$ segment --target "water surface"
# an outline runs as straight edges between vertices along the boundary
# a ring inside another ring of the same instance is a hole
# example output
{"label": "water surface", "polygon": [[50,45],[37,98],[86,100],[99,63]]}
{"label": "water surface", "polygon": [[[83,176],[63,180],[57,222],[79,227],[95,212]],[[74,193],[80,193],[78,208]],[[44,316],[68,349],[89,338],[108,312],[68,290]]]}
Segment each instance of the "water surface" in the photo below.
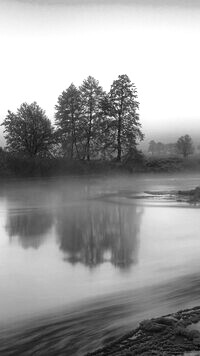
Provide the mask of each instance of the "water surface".
{"label": "water surface", "polygon": [[199,207],[192,205],[159,199],[135,199],[145,191],[157,190],[191,189],[199,185],[199,176],[187,176],[183,177],[179,176],[150,176],[102,178],[73,178],[42,180],[14,181],[2,184],[0,190],[0,352],[4,355],[31,355],[35,352],[39,355],[80,355],[111,340],[135,325],[142,319],[167,313],[188,306],[192,306],[200,303],[200,280],[199,276],[200,260],[200,230]]}

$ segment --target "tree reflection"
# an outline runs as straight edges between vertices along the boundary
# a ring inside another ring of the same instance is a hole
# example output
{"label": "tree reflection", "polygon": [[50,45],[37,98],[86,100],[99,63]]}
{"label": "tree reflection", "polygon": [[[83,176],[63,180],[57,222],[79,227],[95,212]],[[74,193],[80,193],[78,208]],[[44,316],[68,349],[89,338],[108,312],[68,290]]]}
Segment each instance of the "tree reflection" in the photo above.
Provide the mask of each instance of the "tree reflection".
{"label": "tree reflection", "polygon": [[107,204],[100,202],[89,202],[82,205],[67,208],[58,215],[57,228],[58,237],[61,250],[65,253],[65,259],[72,263],[80,262],[91,267],[107,261],[109,261],[116,266],[122,267],[129,267],[132,263],[137,263],[138,249],[138,235],[141,221],[142,207],[138,207],[134,205]]}
{"label": "tree reflection", "polygon": [[53,223],[53,219],[52,214],[47,212],[40,209],[30,209],[30,211],[23,212],[17,211],[19,212],[13,212],[9,211],[7,218],[6,230],[12,242],[14,236],[18,236],[20,242],[23,248],[27,248],[31,247],[37,249],[42,243],[44,239],[45,235],[50,229]]}

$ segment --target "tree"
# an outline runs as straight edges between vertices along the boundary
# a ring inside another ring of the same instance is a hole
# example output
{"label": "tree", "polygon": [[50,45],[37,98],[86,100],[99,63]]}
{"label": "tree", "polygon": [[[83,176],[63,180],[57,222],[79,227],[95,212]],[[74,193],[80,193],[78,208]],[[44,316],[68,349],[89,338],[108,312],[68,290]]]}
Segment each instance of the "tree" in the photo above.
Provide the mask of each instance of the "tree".
{"label": "tree", "polygon": [[167,143],[169,144],[165,144],[165,149],[164,147],[165,154],[172,155],[176,154],[177,152],[177,150],[176,143]]}
{"label": "tree", "polygon": [[18,153],[22,153],[30,156],[31,157],[47,152],[51,145],[53,141],[53,131],[50,120],[46,117],[45,112],[40,108],[36,102],[34,102],[31,104],[23,103],[18,110],[16,114],[8,110],[8,114],[2,124],[5,126],[5,137],[8,151]]}
{"label": "tree", "polygon": [[178,140],[176,144],[177,150],[180,154],[182,154],[185,159],[188,155],[193,153],[194,152],[194,148],[192,140],[190,136],[188,135],[184,135],[186,136],[181,136]]}
{"label": "tree", "polygon": [[79,153],[79,149],[78,147],[81,141],[82,132],[81,117],[81,97],[80,92],[73,83],[59,96],[57,105],[55,107],[56,111],[55,115],[56,119],[56,124],[58,128],[57,132],[58,138],[61,142],[66,155],[69,151],[70,158],[73,159],[75,155],[79,158],[80,154]]}
{"label": "tree", "polygon": [[99,132],[99,128],[100,118],[102,113],[101,102],[104,96],[104,93],[102,88],[97,80],[90,76],[82,82],[84,83],[80,87],[81,96],[82,112],[82,120],[84,135],[83,142],[85,146],[85,155],[87,158],[87,160],[90,160],[91,152],[95,153],[96,147],[96,142],[98,138]]}
{"label": "tree", "polygon": [[158,142],[157,145],[156,150],[157,148],[157,153],[160,155],[164,153],[164,150],[165,146],[162,142]]}
{"label": "tree", "polygon": [[153,140],[152,139],[149,143],[148,153],[149,152],[151,152],[152,155],[154,155],[157,149],[157,145],[155,141]]}
{"label": "tree", "polygon": [[113,123],[111,113],[111,108],[110,101],[109,97],[107,93],[105,93],[100,103],[100,111],[98,121],[98,134],[96,138],[96,146],[99,155],[103,160],[113,158],[113,154],[115,150],[113,146],[113,143],[115,139],[115,132],[113,128]]}
{"label": "tree", "polygon": [[135,86],[130,80],[127,75],[119,75],[117,80],[114,81],[111,87],[109,95],[110,101],[110,111],[112,119],[111,122],[112,130],[113,128],[115,134],[114,143],[114,147],[117,152],[117,160],[120,161],[123,154],[127,154],[129,150],[136,147],[136,143],[137,139],[143,140],[143,135],[140,129],[139,116],[138,112],[139,106],[137,99],[137,91]]}

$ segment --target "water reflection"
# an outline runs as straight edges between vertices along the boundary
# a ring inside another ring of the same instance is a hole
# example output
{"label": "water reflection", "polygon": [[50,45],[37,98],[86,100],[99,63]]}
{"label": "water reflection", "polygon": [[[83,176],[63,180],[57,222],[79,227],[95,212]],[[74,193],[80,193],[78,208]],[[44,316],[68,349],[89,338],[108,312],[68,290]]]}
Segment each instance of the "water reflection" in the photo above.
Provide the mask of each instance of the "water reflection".
{"label": "water reflection", "polygon": [[138,249],[138,235],[141,221],[142,207],[121,205],[116,205],[99,202],[88,202],[81,205],[63,209],[58,216],[57,223],[57,231],[60,248],[65,254],[65,259],[74,264],[80,262],[88,266],[93,267],[109,260],[113,265],[121,267],[128,267],[133,263],[137,263]]}
{"label": "water reflection", "polygon": [[[21,245],[25,249],[31,247],[37,249],[45,242],[48,237],[48,233],[53,226],[55,227],[53,235],[57,245],[64,254],[64,259],[72,264],[81,263],[91,268],[99,265],[105,262],[110,262],[114,265],[121,268],[127,268],[133,264],[137,263],[139,239],[139,233],[143,208],[134,204],[127,204],[119,200],[115,202],[96,200],[88,200],[88,190],[84,199],[73,199],[68,193],[69,189],[58,191],[54,189],[49,190],[49,194],[42,193],[39,186],[38,190],[24,189],[11,193],[7,194],[7,215],[6,230],[11,242],[15,241]],[[86,190],[85,185],[81,188],[85,192]]]}
{"label": "water reflection", "polygon": [[14,211],[16,212],[8,211],[6,229],[12,243],[14,237],[18,237],[20,243],[23,248],[27,248],[31,247],[36,249],[40,247],[40,246],[44,241],[45,236],[51,228],[53,224],[53,217],[51,213],[40,209],[31,209],[28,211],[24,211],[20,212],[20,210]]}

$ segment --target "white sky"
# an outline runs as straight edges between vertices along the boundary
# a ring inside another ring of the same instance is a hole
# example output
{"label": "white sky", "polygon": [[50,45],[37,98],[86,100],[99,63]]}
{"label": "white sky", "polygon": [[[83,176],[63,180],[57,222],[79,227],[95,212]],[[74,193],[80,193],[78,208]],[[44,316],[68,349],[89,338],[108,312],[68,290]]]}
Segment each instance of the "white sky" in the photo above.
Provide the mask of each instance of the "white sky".
{"label": "white sky", "polygon": [[167,136],[166,141],[175,141],[180,135],[188,133],[198,140],[200,125],[200,6],[163,6],[164,0],[161,7],[159,0],[155,0],[152,6],[145,6],[143,1],[119,1],[114,4],[109,1],[101,1],[101,5],[96,4],[94,0],[93,5],[89,4],[72,6],[73,0],[60,0],[61,4],[54,4],[55,0],[44,1],[0,0],[0,123],[4,118],[8,109],[15,111],[25,101],[29,103],[36,101],[46,112],[49,118],[53,121],[54,107],[61,92],[67,88],[73,81],[78,87],[88,75],[94,76],[100,83],[105,90],[109,90],[111,83],[120,74],[127,74],[137,87],[140,105],[140,119],[147,142],[152,138],[158,140]]}

